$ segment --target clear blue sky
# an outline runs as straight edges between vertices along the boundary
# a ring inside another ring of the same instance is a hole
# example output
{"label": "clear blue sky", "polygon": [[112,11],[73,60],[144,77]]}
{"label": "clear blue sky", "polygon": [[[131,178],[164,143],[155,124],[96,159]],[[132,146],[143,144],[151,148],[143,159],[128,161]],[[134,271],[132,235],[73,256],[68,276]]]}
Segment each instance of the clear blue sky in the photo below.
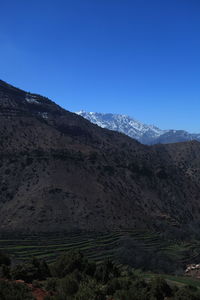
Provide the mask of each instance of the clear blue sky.
{"label": "clear blue sky", "polygon": [[194,0],[39,0],[9,0],[1,1],[0,36],[0,78],[10,83],[27,90],[45,95],[52,99],[67,109],[73,111],[79,110],[120,113],[128,114],[146,123],[152,123],[164,129],[169,128],[184,129],[194,132],[200,132],[200,0]]}

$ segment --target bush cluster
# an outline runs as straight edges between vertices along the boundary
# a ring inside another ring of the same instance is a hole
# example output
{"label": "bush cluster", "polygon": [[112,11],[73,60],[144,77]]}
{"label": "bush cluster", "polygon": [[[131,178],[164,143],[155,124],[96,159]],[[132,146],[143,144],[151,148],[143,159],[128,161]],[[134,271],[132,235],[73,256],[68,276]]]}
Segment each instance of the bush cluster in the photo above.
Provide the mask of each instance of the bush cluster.
{"label": "bush cluster", "polygon": [[100,264],[97,264],[89,261],[78,251],[70,251],[60,256],[53,264],[48,265],[43,261],[38,260],[34,258],[28,263],[15,266],[14,267],[3,264],[1,266],[4,278],[0,282],[0,300],[30,300],[34,299],[29,288],[24,284],[15,282],[16,279],[23,280],[27,283],[32,283],[33,287],[44,289],[48,295],[44,300],[136,300],[200,300],[200,293],[198,289],[190,286],[179,288],[175,286],[171,286],[161,277],[157,276],[150,280],[147,280],[130,268],[116,265],[113,261],[107,260]]}

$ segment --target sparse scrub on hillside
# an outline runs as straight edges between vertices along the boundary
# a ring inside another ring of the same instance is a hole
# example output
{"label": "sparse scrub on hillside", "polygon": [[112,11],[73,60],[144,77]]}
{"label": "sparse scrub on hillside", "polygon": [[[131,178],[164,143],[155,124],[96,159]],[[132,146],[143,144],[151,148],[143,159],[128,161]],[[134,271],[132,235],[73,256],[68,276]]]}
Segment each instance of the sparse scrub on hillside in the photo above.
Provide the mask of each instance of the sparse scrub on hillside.
{"label": "sparse scrub on hillside", "polygon": [[35,300],[30,289],[24,284],[22,283],[10,282],[2,280],[0,280],[0,299],[3,300]]}
{"label": "sparse scrub on hillside", "polygon": [[[175,285],[168,284],[161,276],[153,276],[147,279],[131,268],[127,266],[117,265],[110,260],[106,260],[98,265],[90,261],[78,250],[71,250],[61,255],[53,264],[49,265],[42,261],[33,258],[31,262],[18,266],[10,267],[10,278],[5,278],[0,280],[0,300],[34,300],[34,290],[40,290],[46,296],[44,300],[136,300],[200,300],[200,293],[198,289],[193,286],[185,286],[180,288]],[[19,281],[24,279],[24,282]],[[18,281],[15,280],[17,277]]]}

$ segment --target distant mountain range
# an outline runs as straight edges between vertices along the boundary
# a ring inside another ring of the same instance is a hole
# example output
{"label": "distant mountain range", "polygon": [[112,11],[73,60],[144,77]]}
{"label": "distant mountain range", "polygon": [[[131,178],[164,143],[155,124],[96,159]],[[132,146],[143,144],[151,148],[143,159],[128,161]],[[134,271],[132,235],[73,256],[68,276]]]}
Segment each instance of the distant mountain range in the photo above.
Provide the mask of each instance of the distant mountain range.
{"label": "distant mountain range", "polygon": [[151,125],[144,124],[126,115],[108,113],[86,112],[82,110],[77,113],[91,122],[103,128],[105,128],[123,133],[135,139],[144,144],[157,144],[161,143],[163,144],[181,142],[195,140],[200,141],[200,134],[191,134],[186,131],[182,130],[162,130],[155,126]]}

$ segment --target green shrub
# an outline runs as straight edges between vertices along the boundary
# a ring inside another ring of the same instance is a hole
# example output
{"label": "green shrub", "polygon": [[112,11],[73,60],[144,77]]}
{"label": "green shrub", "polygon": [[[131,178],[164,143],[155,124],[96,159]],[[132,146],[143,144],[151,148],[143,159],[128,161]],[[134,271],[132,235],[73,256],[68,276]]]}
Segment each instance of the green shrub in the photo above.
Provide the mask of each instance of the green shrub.
{"label": "green shrub", "polygon": [[89,262],[85,264],[85,268],[84,271],[86,275],[93,276],[96,270],[96,264],[93,262]]}
{"label": "green shrub", "polygon": [[44,280],[51,275],[50,274],[50,273],[48,265],[47,266],[46,262],[38,260],[35,258],[34,257],[30,263],[18,265],[13,268],[11,274],[13,279],[16,279],[23,280],[26,282],[31,282],[34,280]]}
{"label": "green shrub", "polygon": [[178,290],[176,293],[174,297],[174,300],[199,300],[200,298],[200,294],[196,288],[188,286]]}
{"label": "green shrub", "polygon": [[130,294],[129,291],[123,290],[118,290],[114,295],[114,299],[117,300],[133,300],[130,298]]}
{"label": "green shrub", "polygon": [[91,280],[81,282],[80,286],[78,291],[74,298],[76,300],[106,300],[106,296],[103,286],[99,285],[94,279],[89,279]]}
{"label": "green shrub", "polygon": [[94,290],[93,290],[89,287],[86,285],[81,285],[79,292],[77,294],[75,299],[78,300],[94,300],[95,298],[95,294]]}
{"label": "green shrub", "polygon": [[9,256],[4,253],[0,252],[0,266],[3,265],[9,266],[11,264],[11,260],[10,260]]}
{"label": "green shrub", "polygon": [[161,277],[155,277],[155,278],[151,280],[150,285],[150,293],[151,297],[156,299],[157,300],[164,300],[166,296],[167,297],[170,297],[172,295],[172,291],[170,287],[165,280]]}
{"label": "green shrub", "polygon": [[11,274],[13,279],[16,280],[23,280],[28,283],[34,281],[32,280],[37,279],[37,268],[31,264],[30,263],[26,264],[17,265],[12,269],[12,273]]}
{"label": "green shrub", "polygon": [[53,278],[49,278],[46,280],[45,287],[47,291],[51,291],[55,292],[57,290],[58,284],[58,279],[54,277]]}
{"label": "green shrub", "polygon": [[1,268],[1,275],[0,275],[2,278],[11,279],[11,271],[10,266],[4,265],[2,265]]}
{"label": "green shrub", "polygon": [[60,280],[59,285],[59,290],[61,293],[62,294],[69,296],[71,296],[77,293],[79,286],[77,282],[74,278],[73,276],[69,275],[64,278]]}
{"label": "green shrub", "polygon": [[49,267],[48,267],[47,263],[43,260],[38,260],[38,259],[34,257],[32,260],[32,264],[36,269],[37,267],[37,277],[36,279],[40,280],[44,280],[49,277],[51,276]]}
{"label": "green shrub", "polygon": [[127,278],[125,281],[123,278],[121,280],[120,289],[115,292],[114,295],[114,299],[119,300],[150,300],[149,286],[148,285],[145,281],[138,278],[133,281],[131,281]]}
{"label": "green shrub", "polygon": [[95,275],[96,280],[101,282],[105,284],[111,279],[119,276],[120,274],[119,270],[113,262],[109,260],[106,260],[102,265],[98,266],[96,270]]}
{"label": "green shrub", "polygon": [[26,286],[26,285],[19,283],[13,283],[1,280],[0,283],[0,299],[3,300],[34,300],[34,299],[30,290]]}
{"label": "green shrub", "polygon": [[107,285],[106,290],[106,294],[109,295],[113,295],[116,291],[121,289],[121,286],[118,278],[113,278],[115,279],[110,280]]}
{"label": "green shrub", "polygon": [[52,272],[55,277],[62,278],[76,270],[83,271],[86,267],[88,263],[86,259],[84,258],[83,254],[79,251],[71,251],[67,252],[62,255],[57,259],[52,268]]}

